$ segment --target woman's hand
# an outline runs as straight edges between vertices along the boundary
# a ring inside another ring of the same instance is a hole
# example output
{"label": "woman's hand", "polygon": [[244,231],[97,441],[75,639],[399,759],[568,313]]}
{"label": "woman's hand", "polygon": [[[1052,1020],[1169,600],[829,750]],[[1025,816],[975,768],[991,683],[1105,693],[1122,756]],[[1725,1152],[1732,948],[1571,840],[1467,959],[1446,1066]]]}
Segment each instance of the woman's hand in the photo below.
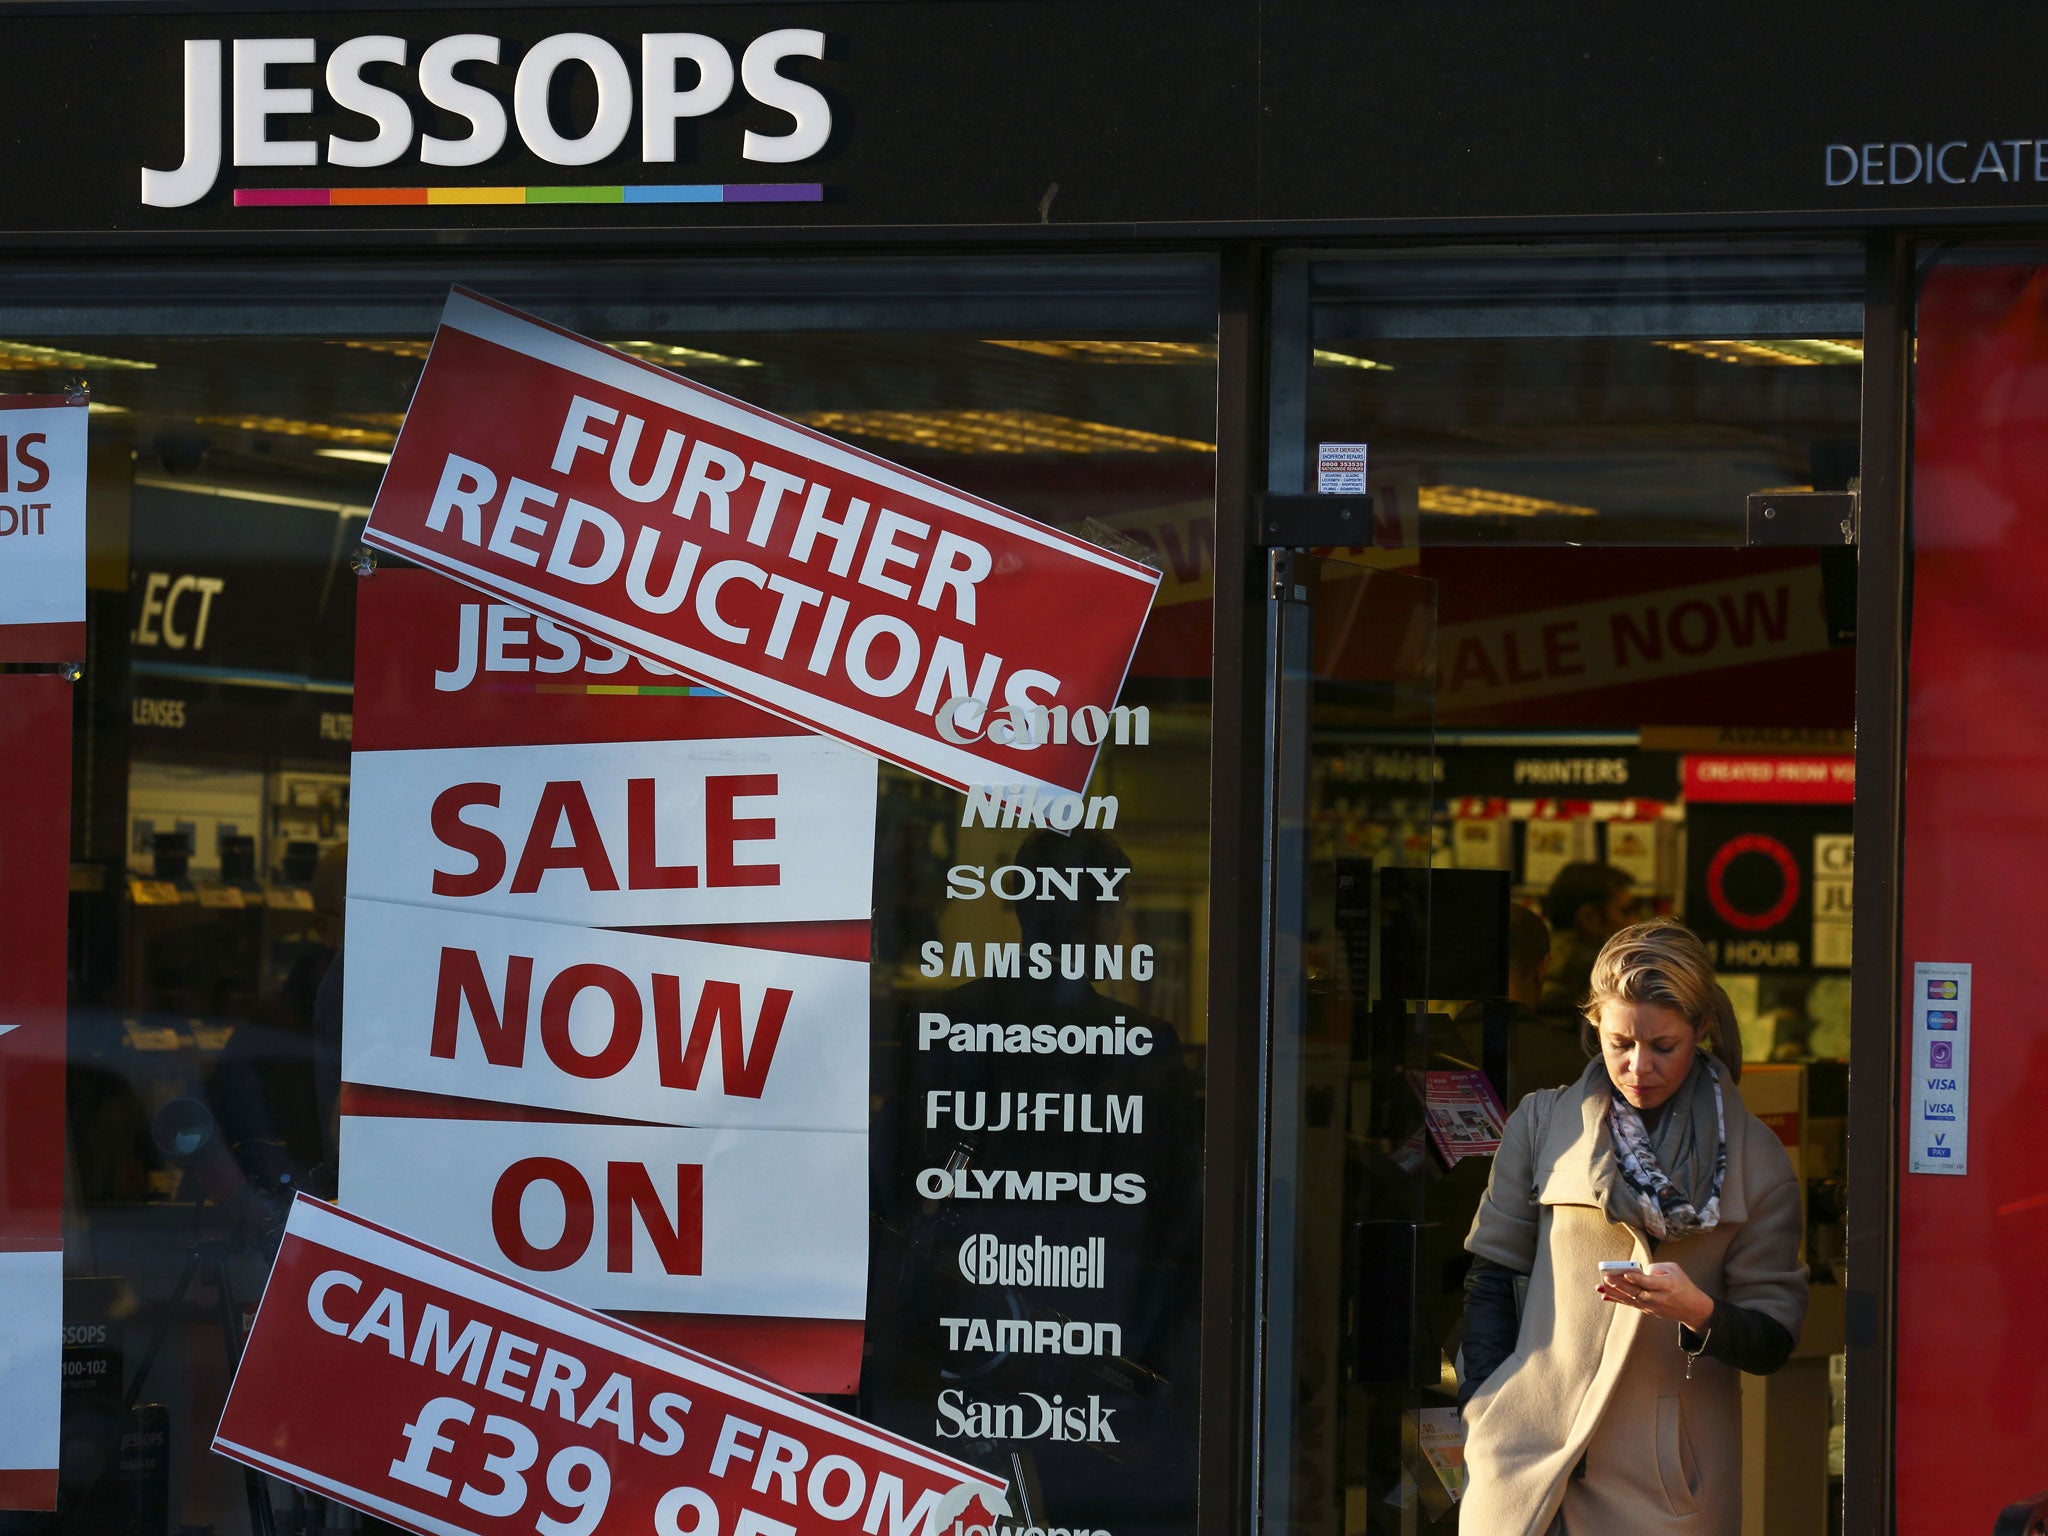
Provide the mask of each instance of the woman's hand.
{"label": "woman's hand", "polygon": [[1714,1309],[1714,1301],[1698,1288],[1678,1265],[1666,1261],[1641,1272],[1622,1272],[1604,1277],[1597,1293],[1611,1303],[1630,1306],[1664,1320],[1676,1322],[1698,1333],[1709,1327]]}

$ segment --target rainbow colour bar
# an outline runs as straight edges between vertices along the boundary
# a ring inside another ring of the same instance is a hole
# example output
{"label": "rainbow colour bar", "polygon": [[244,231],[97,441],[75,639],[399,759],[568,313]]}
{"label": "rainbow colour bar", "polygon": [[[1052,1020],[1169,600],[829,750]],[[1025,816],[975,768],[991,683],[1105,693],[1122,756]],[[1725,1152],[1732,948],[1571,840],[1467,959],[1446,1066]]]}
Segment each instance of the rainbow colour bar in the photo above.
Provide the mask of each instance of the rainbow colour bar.
{"label": "rainbow colour bar", "polygon": [[728,696],[716,688],[692,685],[611,685],[603,684],[491,683],[487,690],[493,692],[549,695],[671,697],[723,698]]}
{"label": "rainbow colour bar", "polygon": [[233,191],[234,207],[448,206],[572,204],[642,204],[811,203],[823,201],[823,185],[815,183],[687,184],[393,188],[244,188]]}

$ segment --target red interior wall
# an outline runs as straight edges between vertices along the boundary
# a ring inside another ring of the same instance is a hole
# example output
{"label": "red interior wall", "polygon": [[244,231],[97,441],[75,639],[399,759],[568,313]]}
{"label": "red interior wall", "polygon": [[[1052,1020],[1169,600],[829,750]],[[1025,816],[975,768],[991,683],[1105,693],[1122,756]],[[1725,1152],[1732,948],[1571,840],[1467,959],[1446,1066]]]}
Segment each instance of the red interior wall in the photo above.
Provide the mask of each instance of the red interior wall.
{"label": "red interior wall", "polygon": [[[2048,266],[1937,266],[1921,291],[1915,395],[1911,633],[1903,901],[1906,984],[1913,961],[1970,961],[1974,966],[1967,1176],[1911,1175],[1900,1161],[1897,1463],[1898,1529],[1913,1536],[1986,1536],[2000,1507],[2048,1487]],[[1913,1061],[1906,1061],[1901,1114],[1912,1115]]]}

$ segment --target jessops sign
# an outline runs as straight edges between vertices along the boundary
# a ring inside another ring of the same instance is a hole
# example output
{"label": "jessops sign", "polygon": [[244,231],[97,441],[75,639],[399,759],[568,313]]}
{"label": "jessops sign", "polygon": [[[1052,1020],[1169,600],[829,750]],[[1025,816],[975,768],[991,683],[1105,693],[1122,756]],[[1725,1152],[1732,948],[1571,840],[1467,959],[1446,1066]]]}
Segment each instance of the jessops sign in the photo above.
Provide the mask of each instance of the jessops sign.
{"label": "jessops sign", "polygon": [[[1559,19],[1544,7],[1488,6],[1490,88],[1474,92],[1470,39],[1426,6],[1304,7],[1289,0],[1208,0],[1192,28],[1182,0],[961,5],[935,0],[700,0],[667,9],[611,3],[299,9],[192,5],[136,7],[111,29],[88,7],[0,6],[0,48],[36,67],[16,71],[0,104],[0,134],[25,145],[63,122],[62,143],[0,166],[0,236],[213,229],[247,237],[295,227],[407,232],[430,226],[928,231],[961,226],[1128,235],[1135,225],[1214,234],[1215,226],[1416,232],[1475,220],[1537,230],[1588,217],[1718,219],[1749,229],[1760,214],[1857,211],[1875,225],[2002,211],[2034,218],[2044,205],[2034,41],[2048,21],[2004,7],[1949,8],[1920,31],[1836,26],[1826,8],[1763,5],[1743,14],[1743,50],[1725,48],[1718,8],[1662,7],[1618,31],[1597,7]],[[1545,113],[1561,95],[1616,132],[1560,136]],[[1418,128],[1454,108],[1467,152],[1441,153]],[[1106,61],[1142,60],[1109,90],[1094,88]],[[1532,58],[1546,60],[1546,91],[1514,89]],[[1358,113],[1356,81],[1375,79],[1377,112]]]}
{"label": "jessops sign", "polygon": [[[739,49],[699,32],[642,33],[635,60],[605,38],[582,31],[544,37],[515,60],[499,35],[462,31],[423,44],[384,33],[351,36],[322,54],[313,36],[186,40],[183,45],[184,151],[176,168],[141,170],[141,203],[179,209],[208,197],[226,168],[385,168],[413,158],[439,185],[398,188],[236,187],[236,206],[611,200],[623,202],[818,201],[822,191],[812,183],[708,184],[659,180],[619,187],[465,187],[453,172],[498,158],[512,136],[543,162],[565,168],[595,165],[623,149],[637,117],[641,165],[666,168],[678,162],[678,125],[717,112],[739,92],[787,122],[779,133],[733,127],[744,160],[778,166],[808,160],[826,147],[834,118],[824,93],[795,75],[794,61],[825,57],[825,34],[813,28],[764,31]],[[595,88],[595,107],[586,120],[565,127],[550,104],[561,89]],[[328,121],[338,109],[349,132],[314,132],[314,114]],[[461,125],[457,133],[430,132],[421,119]]]}

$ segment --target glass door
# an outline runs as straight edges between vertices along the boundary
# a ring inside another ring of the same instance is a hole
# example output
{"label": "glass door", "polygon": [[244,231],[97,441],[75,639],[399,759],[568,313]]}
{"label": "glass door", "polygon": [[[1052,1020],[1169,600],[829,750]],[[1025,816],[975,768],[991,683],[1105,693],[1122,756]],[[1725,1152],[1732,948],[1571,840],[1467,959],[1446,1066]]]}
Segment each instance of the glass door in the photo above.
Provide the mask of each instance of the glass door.
{"label": "glass door", "polygon": [[1280,257],[1273,268],[1271,385],[1259,532],[1269,549],[1267,1149],[1258,1506],[1263,1531],[1345,1536],[1455,1531],[1463,1436],[1454,1411],[1468,1233],[1506,1110],[1588,1071],[1579,1017],[1594,956],[1617,928],[1653,916],[1684,922],[1706,945],[1741,1026],[1744,1104],[1779,1134],[1803,1184],[1812,1302],[1791,1359],[1775,1375],[1743,1379],[1740,1436],[1753,1498],[1745,1527],[1773,1536],[1824,1536],[1841,1487],[1847,1285],[1844,1230],[1853,918],[1858,606],[1881,646],[1890,614],[1858,563],[1864,257],[1857,247],[1696,244],[1310,253]]}
{"label": "glass door", "polygon": [[[1442,938],[1434,861],[1436,584],[1341,558],[1278,550],[1270,554],[1267,874],[1269,1074],[1265,1102],[1269,1178],[1264,1236],[1263,1526],[1270,1531],[1411,1531],[1418,1497],[1442,1514],[1450,1495],[1427,1469],[1419,1433],[1455,1407],[1455,1383],[1444,1362],[1459,1295],[1443,1284],[1484,1181],[1485,1159],[1460,1156],[1476,1126],[1498,1124],[1498,1089],[1486,1082],[1484,1018],[1433,1011],[1429,998],[1504,991],[1490,976],[1453,980],[1447,967],[1485,967],[1491,957]],[[1496,925],[1505,928],[1506,877],[1486,883]]]}

